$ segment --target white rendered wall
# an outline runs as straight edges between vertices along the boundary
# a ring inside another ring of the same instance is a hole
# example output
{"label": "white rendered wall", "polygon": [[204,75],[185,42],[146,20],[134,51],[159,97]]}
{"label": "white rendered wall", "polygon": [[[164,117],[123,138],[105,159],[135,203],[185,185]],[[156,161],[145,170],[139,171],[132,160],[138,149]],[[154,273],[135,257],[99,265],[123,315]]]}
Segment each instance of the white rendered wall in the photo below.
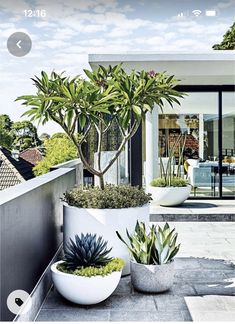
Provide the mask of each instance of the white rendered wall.
{"label": "white rendered wall", "polygon": [[150,184],[150,183],[153,179],[154,178],[158,176],[158,139],[159,135],[158,124],[158,112],[157,107],[155,107],[152,113],[147,113],[146,118],[146,158],[144,172],[145,170],[145,176],[146,190],[147,192]]}

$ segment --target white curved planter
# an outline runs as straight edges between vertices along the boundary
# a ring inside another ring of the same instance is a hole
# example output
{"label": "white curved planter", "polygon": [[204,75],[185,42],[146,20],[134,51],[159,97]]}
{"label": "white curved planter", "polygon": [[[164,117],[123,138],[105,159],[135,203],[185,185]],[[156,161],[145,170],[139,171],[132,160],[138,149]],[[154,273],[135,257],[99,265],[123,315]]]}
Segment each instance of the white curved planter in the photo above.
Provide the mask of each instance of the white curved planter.
{"label": "white curved planter", "polygon": [[113,247],[111,254],[114,257],[121,257],[125,262],[125,266],[121,275],[126,275],[130,273],[130,257],[127,248],[118,238],[115,231],[118,231],[126,241],[127,240],[126,231],[127,228],[131,235],[134,231],[137,220],[145,222],[147,226],[149,222],[149,204],[140,207],[117,209],[89,209],[73,207],[65,203],[63,207],[63,215],[64,247],[66,250],[66,245],[71,237],[74,240],[76,234],[87,233],[97,234],[99,236],[103,236],[104,240],[108,240],[108,247]]}
{"label": "white curved planter", "polygon": [[174,261],[166,264],[158,265],[146,265],[138,263],[131,261],[131,281],[135,289],[140,291],[157,293],[165,291],[170,289],[174,282]]}
{"label": "white curved planter", "polygon": [[59,293],[65,298],[71,302],[83,305],[90,305],[98,303],[104,300],[110,296],[116,288],[120,280],[121,275],[121,271],[116,271],[109,274],[105,276],[98,276],[86,277],[69,274],[64,273],[56,269],[56,266],[63,261],[58,261],[51,266],[52,278],[54,284]]}
{"label": "white curved planter", "polygon": [[153,201],[155,202],[159,205],[166,206],[176,206],[181,204],[189,197],[191,189],[191,185],[188,185],[184,187],[156,187],[150,186],[150,191],[152,194]]}

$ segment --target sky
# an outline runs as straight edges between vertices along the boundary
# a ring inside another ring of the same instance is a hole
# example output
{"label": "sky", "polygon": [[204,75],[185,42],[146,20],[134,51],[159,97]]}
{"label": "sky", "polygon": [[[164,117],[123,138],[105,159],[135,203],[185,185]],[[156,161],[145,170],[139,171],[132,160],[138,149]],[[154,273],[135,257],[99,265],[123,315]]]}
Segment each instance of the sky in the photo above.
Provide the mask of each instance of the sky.
{"label": "sky", "polygon": [[[73,75],[82,74],[85,67],[89,69],[88,54],[103,53],[150,52],[179,52],[198,53],[212,50],[212,45],[221,41],[223,35],[234,22],[235,0],[172,0],[56,0],[0,0],[0,114],[8,114],[15,121],[19,120],[26,108],[19,103],[14,101],[17,96],[36,93],[30,78],[44,70],[48,72],[54,70],[58,72],[66,71],[66,75]],[[6,44],[9,36],[15,32],[24,32],[29,35],[32,40],[32,48],[29,54],[23,57],[15,57],[8,52]],[[49,123],[44,126],[39,126],[38,133],[46,132],[52,134],[62,129],[53,123]],[[25,17],[25,10],[45,10],[47,17]],[[205,10],[216,10],[216,17],[210,17],[205,15]],[[195,16],[191,11],[200,10],[202,14]]]}

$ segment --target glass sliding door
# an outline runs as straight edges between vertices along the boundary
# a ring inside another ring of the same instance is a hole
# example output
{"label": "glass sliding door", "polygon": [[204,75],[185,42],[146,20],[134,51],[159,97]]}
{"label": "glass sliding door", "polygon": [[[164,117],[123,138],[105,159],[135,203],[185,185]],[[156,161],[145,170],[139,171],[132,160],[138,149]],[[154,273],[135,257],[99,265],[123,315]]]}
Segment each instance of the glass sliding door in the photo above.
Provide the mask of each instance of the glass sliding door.
{"label": "glass sliding door", "polygon": [[[180,134],[184,140],[183,161],[182,165],[179,165],[179,148],[175,146],[175,170],[180,170],[181,175],[187,179],[192,186],[192,190],[191,195],[197,197],[218,197],[219,193],[219,166],[218,135],[218,92],[190,92],[181,103],[181,107],[173,108],[166,106],[163,112],[159,114],[159,156],[167,158],[169,155],[169,150]],[[180,141],[179,146],[183,147]]]}
{"label": "glass sliding door", "polygon": [[221,169],[222,175],[222,195],[225,197],[229,197],[234,196],[235,192],[235,92],[223,92],[222,95],[222,171]]}

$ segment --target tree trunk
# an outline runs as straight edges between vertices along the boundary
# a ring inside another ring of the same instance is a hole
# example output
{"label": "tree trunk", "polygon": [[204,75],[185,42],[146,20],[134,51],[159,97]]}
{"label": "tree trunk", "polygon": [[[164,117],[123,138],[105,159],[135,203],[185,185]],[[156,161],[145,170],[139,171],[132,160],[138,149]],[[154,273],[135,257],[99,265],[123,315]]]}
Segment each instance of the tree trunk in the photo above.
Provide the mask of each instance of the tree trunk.
{"label": "tree trunk", "polygon": [[103,191],[104,189],[104,184],[105,186],[104,182],[104,178],[103,174],[100,174],[99,177],[100,183],[100,187]]}

